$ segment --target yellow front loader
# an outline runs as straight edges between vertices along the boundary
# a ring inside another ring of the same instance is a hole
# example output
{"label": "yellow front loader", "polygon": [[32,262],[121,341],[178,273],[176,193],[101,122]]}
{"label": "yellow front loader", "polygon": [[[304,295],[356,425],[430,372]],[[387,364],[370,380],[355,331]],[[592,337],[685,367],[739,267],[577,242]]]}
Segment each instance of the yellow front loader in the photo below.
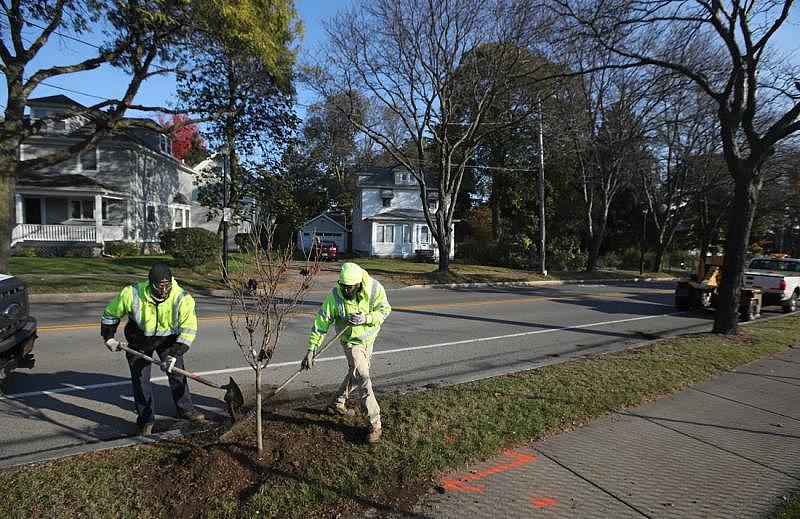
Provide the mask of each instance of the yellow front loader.
{"label": "yellow front loader", "polygon": [[[696,273],[688,280],[682,280],[678,282],[675,292],[675,305],[678,310],[703,310],[716,308],[721,281],[721,272],[724,256],[719,255],[705,257],[699,261]],[[740,297],[739,312],[741,320],[750,321],[760,316],[762,301],[761,289],[742,288]]]}

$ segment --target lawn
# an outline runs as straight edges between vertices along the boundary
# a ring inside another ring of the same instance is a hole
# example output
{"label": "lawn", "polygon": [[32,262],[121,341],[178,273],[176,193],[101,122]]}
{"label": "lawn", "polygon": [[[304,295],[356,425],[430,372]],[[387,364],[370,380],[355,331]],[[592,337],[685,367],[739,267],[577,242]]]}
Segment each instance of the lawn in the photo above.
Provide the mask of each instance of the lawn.
{"label": "lawn", "polygon": [[[85,292],[115,292],[122,286],[143,279],[154,262],[160,261],[173,262],[170,256],[137,256],[122,258],[41,258],[11,257],[10,262],[10,272],[26,281],[32,293]],[[357,262],[388,287],[397,287],[423,284],[549,281],[584,279],[627,279],[639,277],[638,271],[604,270],[590,273],[582,272],[552,272],[546,276],[530,271],[501,267],[470,264],[457,261],[452,263],[450,272],[438,273],[436,264],[397,259],[371,258],[356,258]],[[173,272],[181,284],[190,289],[198,292],[223,288],[219,263],[211,263],[194,269],[173,267]],[[233,252],[229,257],[229,271],[234,275],[247,266],[247,256]],[[340,263],[325,263],[324,268],[329,271],[337,268]],[[648,277],[668,277],[672,274],[658,274],[646,273]],[[299,271],[301,261],[295,265]]]}
{"label": "lawn", "polygon": [[231,517],[316,517],[363,516],[370,507],[385,511],[409,511],[423,491],[440,480],[442,473],[498,454],[505,448],[526,443],[584,424],[608,412],[634,406],[796,345],[800,316],[792,315],[746,326],[738,336],[700,334],[663,340],[626,352],[591,357],[506,376],[416,393],[381,396],[385,432],[380,444],[363,445],[357,419],[322,414],[322,402],[310,402],[301,408],[265,415],[265,454],[257,456],[252,429],[241,428],[232,439],[220,440],[218,430],[174,440],[85,455],[0,473],[0,486],[4,491],[0,512],[3,517],[155,517],[178,516]]}

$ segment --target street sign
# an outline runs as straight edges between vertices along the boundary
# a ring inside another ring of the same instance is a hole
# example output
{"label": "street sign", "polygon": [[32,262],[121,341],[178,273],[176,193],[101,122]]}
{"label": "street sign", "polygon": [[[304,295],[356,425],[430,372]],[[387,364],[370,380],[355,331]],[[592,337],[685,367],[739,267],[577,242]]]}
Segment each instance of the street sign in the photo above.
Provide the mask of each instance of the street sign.
{"label": "street sign", "polygon": [[223,221],[226,222],[230,222],[232,219],[232,213],[231,208],[227,207],[226,207],[224,208],[223,209]]}

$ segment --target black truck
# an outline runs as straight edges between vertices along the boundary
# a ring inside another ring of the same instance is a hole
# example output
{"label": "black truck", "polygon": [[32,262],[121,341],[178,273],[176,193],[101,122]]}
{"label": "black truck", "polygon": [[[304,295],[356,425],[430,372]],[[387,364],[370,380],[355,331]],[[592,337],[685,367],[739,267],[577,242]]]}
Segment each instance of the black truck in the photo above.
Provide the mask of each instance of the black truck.
{"label": "black truck", "polygon": [[37,333],[37,320],[29,315],[28,293],[26,284],[19,278],[0,273],[0,384],[4,381],[8,374],[16,368],[30,368],[34,366],[33,348]]}

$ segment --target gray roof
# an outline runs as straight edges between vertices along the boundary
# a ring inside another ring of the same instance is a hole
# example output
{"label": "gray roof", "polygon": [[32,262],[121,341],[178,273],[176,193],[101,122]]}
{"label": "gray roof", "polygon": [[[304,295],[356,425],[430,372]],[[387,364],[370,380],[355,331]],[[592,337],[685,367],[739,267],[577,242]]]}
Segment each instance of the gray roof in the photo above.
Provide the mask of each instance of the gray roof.
{"label": "gray roof", "polygon": [[[394,181],[394,175],[395,171],[408,172],[406,168],[400,165],[396,165],[388,167],[372,167],[356,172],[358,179],[358,187],[388,188],[413,189],[418,189],[418,185],[397,185]],[[430,172],[426,172],[426,182],[429,190],[438,188],[438,179]]]}
{"label": "gray roof", "polygon": [[87,176],[78,174],[64,174],[50,175],[31,172],[18,176],[17,185],[21,187],[54,188],[70,188],[76,190],[115,191],[116,190],[93,179]]}
{"label": "gray roof", "polygon": [[404,209],[392,209],[387,211],[378,213],[364,219],[368,220],[413,220],[424,221],[424,214],[422,210]]}

